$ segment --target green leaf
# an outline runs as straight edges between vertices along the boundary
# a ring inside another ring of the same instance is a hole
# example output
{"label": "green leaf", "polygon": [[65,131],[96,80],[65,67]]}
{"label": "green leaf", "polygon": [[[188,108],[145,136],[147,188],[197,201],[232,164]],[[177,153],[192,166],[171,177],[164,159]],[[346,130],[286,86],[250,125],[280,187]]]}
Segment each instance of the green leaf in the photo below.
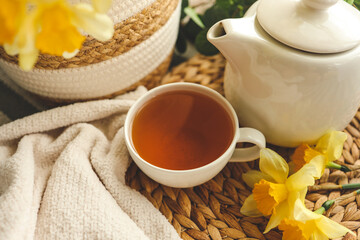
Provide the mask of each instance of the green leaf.
{"label": "green leaf", "polygon": [[[242,17],[251,5],[257,1],[255,0],[216,0],[214,5],[205,11],[204,15],[197,14],[193,8],[186,6],[189,0],[183,0],[182,5],[184,9],[185,14],[190,17],[190,21],[184,26],[180,26],[183,33],[187,39],[195,44],[195,46],[199,52],[205,55],[212,55],[218,53],[218,50],[206,39],[206,35],[207,31],[212,25],[221,20],[227,18],[237,18]],[[360,0],[354,0],[355,6],[358,2],[360,6]],[[181,42],[176,44],[182,44]],[[177,41],[181,41],[180,39]]]}
{"label": "green leaf", "polygon": [[216,0],[215,6],[216,5],[221,8],[225,10],[225,11],[229,11],[234,5],[234,0]]}
{"label": "green leaf", "polygon": [[344,1],[351,5],[354,3],[354,0],[346,0]]}
{"label": "green leaf", "polygon": [[357,8],[359,11],[360,7],[360,0],[354,0],[354,4]]}
{"label": "green leaf", "polygon": [[242,4],[238,4],[238,8],[239,6],[243,9],[239,10],[242,11],[241,17],[245,14],[243,13],[247,13],[245,12],[257,1],[255,0],[243,0],[243,3]]}
{"label": "green leaf", "polygon": [[184,11],[185,8],[189,6],[189,4],[188,0],[182,0],[181,9],[181,19],[183,19],[186,15]]}
{"label": "green leaf", "polygon": [[205,26],[198,15],[194,9],[190,7],[186,7],[184,10],[185,14],[189,16],[200,28],[204,29],[205,27]]}
{"label": "green leaf", "polygon": [[217,5],[212,6],[212,7],[205,11],[203,18],[203,23],[204,21],[205,26],[209,28],[217,22],[219,21],[230,17],[229,12]]}
{"label": "green leaf", "polygon": [[195,46],[196,48],[201,54],[209,56],[217,54],[219,52],[217,48],[216,48],[208,41],[206,36],[207,34],[208,29],[203,29],[196,37],[195,42]]}
{"label": "green leaf", "polygon": [[190,40],[188,41],[194,42],[197,35],[202,29],[192,20],[190,18],[190,20],[185,26],[181,27],[185,36]]}

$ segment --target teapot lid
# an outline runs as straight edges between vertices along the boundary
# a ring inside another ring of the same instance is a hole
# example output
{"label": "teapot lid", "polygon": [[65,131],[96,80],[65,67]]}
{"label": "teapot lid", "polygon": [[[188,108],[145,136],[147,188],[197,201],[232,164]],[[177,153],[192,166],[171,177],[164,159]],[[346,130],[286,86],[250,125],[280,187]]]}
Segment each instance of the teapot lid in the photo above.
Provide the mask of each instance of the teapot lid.
{"label": "teapot lid", "polygon": [[275,39],[291,47],[310,52],[319,53],[334,53],[348,50],[354,47],[360,43],[360,14],[357,9],[342,0],[260,0],[257,10],[257,18],[262,28]]}

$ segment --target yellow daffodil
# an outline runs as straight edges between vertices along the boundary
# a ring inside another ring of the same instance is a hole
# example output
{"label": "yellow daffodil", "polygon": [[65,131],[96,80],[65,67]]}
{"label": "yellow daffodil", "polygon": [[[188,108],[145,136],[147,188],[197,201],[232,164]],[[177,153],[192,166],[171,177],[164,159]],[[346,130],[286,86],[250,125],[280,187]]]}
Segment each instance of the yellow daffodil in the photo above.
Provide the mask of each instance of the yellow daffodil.
{"label": "yellow daffodil", "polygon": [[110,7],[112,3],[112,0],[92,0],[92,2],[93,8],[94,8],[96,12],[101,13],[106,13]]}
{"label": "yellow daffodil", "polygon": [[41,27],[39,34],[37,34],[36,39],[36,48],[40,50],[43,53],[45,53],[58,56],[62,56],[63,52],[67,52],[71,53],[80,48],[85,38],[72,23],[73,12],[71,10],[70,6],[63,1],[55,1],[48,4],[42,4],[38,6],[38,20]]}
{"label": "yellow daffodil", "polygon": [[259,165],[260,171],[251,170],[242,175],[246,184],[253,188],[253,192],[245,201],[241,209],[241,213],[248,216],[252,216],[271,215],[270,219],[266,228],[265,233],[275,227],[285,218],[291,214],[294,204],[297,199],[304,201],[308,186],[313,185],[315,181],[313,176],[318,174],[318,167],[313,163],[307,164],[296,173],[288,177],[289,171],[288,165],[282,157],[272,150],[266,148],[261,150],[260,155],[260,160]]}
{"label": "yellow daffodil", "polygon": [[321,169],[320,174],[315,178],[320,178],[327,164],[336,160],[340,158],[342,153],[343,145],[347,138],[347,136],[344,132],[336,131],[332,131],[322,136],[319,140],[314,148],[311,147],[307,144],[302,144],[296,149],[292,158],[295,169],[295,171],[299,170],[304,164],[308,163],[313,160],[322,162],[321,166],[320,164]]}
{"label": "yellow daffodil", "polygon": [[36,27],[35,22],[36,16],[35,12],[31,12],[31,13],[27,15],[24,22],[20,27],[18,31],[17,35],[14,41],[11,45],[9,44],[4,44],[4,48],[6,52],[10,55],[14,55],[19,54],[19,64],[21,68],[27,71],[32,69],[38,57],[39,51],[35,46],[35,39],[36,33],[35,29]]}
{"label": "yellow daffodil", "polygon": [[[110,40],[114,33],[113,23],[110,17],[105,14],[97,12],[94,7],[84,3],[80,3],[73,6],[72,9],[73,14],[72,19],[73,24],[78,28],[83,30],[98,40],[103,41]],[[98,7],[101,5],[100,2],[107,7],[111,6],[107,3],[110,1],[96,1],[100,3],[97,3]]]}
{"label": "yellow daffodil", "polygon": [[38,56],[39,52],[59,56],[63,56],[67,58],[74,56],[81,47],[85,37],[78,31],[83,30],[95,38],[101,41],[109,40],[113,36],[114,30],[112,21],[108,16],[102,13],[107,11],[110,6],[111,0],[102,1],[98,0],[93,2],[93,6],[84,3],[80,3],[75,5],[70,5],[66,0],[30,0],[31,7],[16,31],[16,35],[12,44],[4,44],[4,48],[9,55],[19,54],[19,66],[25,70],[31,70],[35,63]]}
{"label": "yellow daffodil", "polygon": [[16,34],[20,26],[25,15],[26,8],[25,1],[21,0],[0,0],[0,36],[0,45],[7,44],[12,44],[14,40]]}
{"label": "yellow daffodil", "polygon": [[356,235],[348,229],[341,225],[333,221],[322,215],[313,212],[307,209],[304,205],[300,200],[296,200],[294,208],[294,213],[292,218],[286,218],[279,224],[279,229],[283,231],[283,240],[321,240],[337,238],[344,236],[348,231],[354,235]]}

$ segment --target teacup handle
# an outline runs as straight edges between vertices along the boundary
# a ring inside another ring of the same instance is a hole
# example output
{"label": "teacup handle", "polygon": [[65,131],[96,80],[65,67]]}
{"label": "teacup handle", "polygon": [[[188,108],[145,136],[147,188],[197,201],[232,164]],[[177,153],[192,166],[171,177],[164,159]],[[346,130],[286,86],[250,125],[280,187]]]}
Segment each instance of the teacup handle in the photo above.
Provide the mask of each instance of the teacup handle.
{"label": "teacup handle", "polygon": [[229,162],[245,162],[253,160],[259,158],[260,152],[260,150],[266,146],[266,141],[264,135],[259,131],[255,129],[251,128],[239,128],[238,131],[238,137],[237,142],[247,142],[255,144],[256,145],[251,147],[245,148],[236,148]]}

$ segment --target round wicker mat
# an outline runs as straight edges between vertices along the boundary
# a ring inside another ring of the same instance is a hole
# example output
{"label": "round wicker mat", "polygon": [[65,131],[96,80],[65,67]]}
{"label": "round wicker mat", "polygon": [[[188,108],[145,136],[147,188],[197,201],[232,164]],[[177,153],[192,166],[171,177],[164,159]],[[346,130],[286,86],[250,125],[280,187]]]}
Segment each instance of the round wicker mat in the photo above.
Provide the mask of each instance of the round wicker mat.
{"label": "round wicker mat", "polygon": [[[141,192],[157,209],[164,214],[183,239],[263,239],[276,240],[282,237],[280,231],[275,229],[266,234],[263,234],[268,219],[264,217],[253,218],[242,215],[240,209],[245,199],[251,192],[242,180],[241,175],[250,169],[258,168],[258,160],[247,163],[229,163],[216,177],[202,185],[191,188],[181,189],[173,188],[161,185],[147,177],[133,162],[130,166],[126,175],[127,184],[132,188]],[[175,67],[163,79],[161,84],[182,81],[201,83],[222,93],[223,73],[225,61],[221,55],[210,57],[198,55]],[[357,238],[348,234],[342,239],[360,239],[360,195],[343,201],[332,207],[326,212],[327,216],[352,230],[357,234]],[[339,161],[352,165],[360,165],[359,155],[360,141],[360,110],[349,125],[344,131],[348,134],[348,138],[344,145],[343,155]],[[324,175],[317,181],[317,185],[328,185],[354,183],[360,183],[360,170],[344,173],[338,170],[330,170],[326,169]],[[335,198],[352,191],[336,190],[330,191],[308,192],[305,202],[307,207],[312,210],[317,210],[326,200]],[[274,146],[268,146],[288,160],[293,153],[293,149],[282,148]]]}

